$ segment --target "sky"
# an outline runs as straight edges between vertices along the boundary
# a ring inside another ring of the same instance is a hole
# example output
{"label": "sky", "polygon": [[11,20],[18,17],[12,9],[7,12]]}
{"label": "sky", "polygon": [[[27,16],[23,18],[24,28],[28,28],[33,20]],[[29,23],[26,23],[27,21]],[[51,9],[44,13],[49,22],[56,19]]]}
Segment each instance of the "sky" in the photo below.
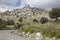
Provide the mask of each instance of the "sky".
{"label": "sky", "polygon": [[47,8],[59,8],[60,6],[60,0],[0,0],[0,5],[5,5],[13,7],[21,7],[27,4],[28,5],[32,6],[30,7],[34,7]]}

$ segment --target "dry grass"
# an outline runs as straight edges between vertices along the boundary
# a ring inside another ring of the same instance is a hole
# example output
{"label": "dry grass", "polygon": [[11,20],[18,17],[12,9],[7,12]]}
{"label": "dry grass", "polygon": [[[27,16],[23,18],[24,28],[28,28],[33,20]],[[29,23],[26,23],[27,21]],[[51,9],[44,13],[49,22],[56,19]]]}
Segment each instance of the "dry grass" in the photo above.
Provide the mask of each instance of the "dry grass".
{"label": "dry grass", "polygon": [[[56,23],[47,22],[49,23],[41,24],[37,24],[29,25],[25,25],[18,30],[21,32],[23,32],[28,33],[28,32],[32,33],[41,32],[43,36],[49,37],[53,37],[60,38],[60,28],[57,27],[58,24]],[[59,24],[60,24],[60,23],[59,22]]]}

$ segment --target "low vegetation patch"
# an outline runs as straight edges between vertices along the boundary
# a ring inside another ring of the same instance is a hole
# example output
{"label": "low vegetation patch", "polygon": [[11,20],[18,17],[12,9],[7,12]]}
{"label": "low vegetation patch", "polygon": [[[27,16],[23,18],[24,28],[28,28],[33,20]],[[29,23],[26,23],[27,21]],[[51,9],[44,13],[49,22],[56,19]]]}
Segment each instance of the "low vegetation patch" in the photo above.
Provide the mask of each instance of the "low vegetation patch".
{"label": "low vegetation patch", "polygon": [[57,23],[53,23],[49,22],[48,23],[36,25],[25,25],[18,30],[21,32],[23,32],[28,33],[28,32],[32,33],[41,32],[43,36],[48,37],[53,37],[60,38],[60,28],[57,27]]}

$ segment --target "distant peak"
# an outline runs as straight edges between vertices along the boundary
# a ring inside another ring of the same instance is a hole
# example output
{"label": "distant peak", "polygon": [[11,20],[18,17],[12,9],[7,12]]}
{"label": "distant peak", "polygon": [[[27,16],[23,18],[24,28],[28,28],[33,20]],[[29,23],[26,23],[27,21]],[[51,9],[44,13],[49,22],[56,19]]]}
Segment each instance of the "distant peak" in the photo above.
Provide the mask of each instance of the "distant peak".
{"label": "distant peak", "polygon": [[31,8],[29,5],[25,5],[23,8]]}

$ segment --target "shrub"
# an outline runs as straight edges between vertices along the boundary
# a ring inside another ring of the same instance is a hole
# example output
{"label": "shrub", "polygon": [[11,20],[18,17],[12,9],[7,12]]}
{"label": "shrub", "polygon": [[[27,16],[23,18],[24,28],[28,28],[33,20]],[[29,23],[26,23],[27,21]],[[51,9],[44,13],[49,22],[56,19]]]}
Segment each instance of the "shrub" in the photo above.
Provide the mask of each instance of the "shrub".
{"label": "shrub", "polygon": [[8,20],[7,22],[6,20],[6,25],[14,25],[15,24],[14,20]]}
{"label": "shrub", "polygon": [[7,22],[1,19],[0,20],[0,29],[7,27],[6,26],[5,22]]}
{"label": "shrub", "polygon": [[33,22],[38,23],[40,22],[36,19],[33,19]]}
{"label": "shrub", "polygon": [[55,38],[60,38],[60,31],[57,31],[55,36],[57,37]]}
{"label": "shrub", "polygon": [[3,24],[3,20],[1,18],[0,20],[0,25],[2,25]]}
{"label": "shrub", "polygon": [[39,32],[40,31],[39,27],[38,27],[35,25],[25,25],[21,27],[19,31],[22,32],[28,33],[28,32],[32,33]]}
{"label": "shrub", "polygon": [[7,27],[7,25],[14,25],[15,24],[13,20],[9,20],[7,21],[0,19],[0,30],[8,30],[13,28]]}
{"label": "shrub", "polygon": [[34,33],[38,32],[43,33],[41,34],[45,37],[49,37],[54,38],[52,37],[60,38],[60,27],[57,26],[57,24],[52,22],[53,23],[50,22],[48,22],[44,24],[34,25],[36,24],[32,25],[26,25],[22,26],[19,30],[19,32],[22,32],[29,33],[27,32]]}
{"label": "shrub", "polygon": [[15,29],[20,29],[20,27],[21,27],[25,24],[20,23],[19,25],[18,22],[15,26]]}
{"label": "shrub", "polygon": [[17,18],[20,16],[16,15]]}
{"label": "shrub", "polygon": [[55,19],[53,18],[57,19],[55,20],[56,22],[59,16],[60,18],[60,8],[53,8],[50,12],[49,14],[50,18]]}
{"label": "shrub", "polygon": [[60,38],[60,27],[59,29],[57,25],[57,28],[55,23],[49,23],[48,21],[48,23],[40,25],[40,29],[43,36],[47,37],[51,37],[52,38],[53,37]]}
{"label": "shrub", "polygon": [[23,22],[23,18],[21,16],[20,19],[18,19],[19,22]]}
{"label": "shrub", "polygon": [[40,21],[42,24],[48,22],[48,19],[46,17],[42,17],[40,20]]}
{"label": "shrub", "polygon": [[7,25],[3,24],[1,25],[0,26],[0,30],[2,30],[6,28],[6,26]]}

